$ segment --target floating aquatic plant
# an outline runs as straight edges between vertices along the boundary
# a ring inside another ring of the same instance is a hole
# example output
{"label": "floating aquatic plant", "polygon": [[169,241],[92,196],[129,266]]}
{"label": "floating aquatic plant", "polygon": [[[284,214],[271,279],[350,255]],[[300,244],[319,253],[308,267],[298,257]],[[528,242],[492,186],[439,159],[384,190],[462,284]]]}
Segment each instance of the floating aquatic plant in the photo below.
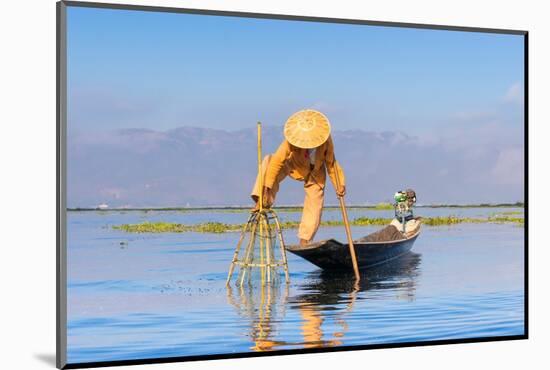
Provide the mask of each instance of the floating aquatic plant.
{"label": "floating aquatic plant", "polygon": [[392,210],[394,209],[394,205],[390,203],[382,202],[377,204],[374,207],[375,210]]}
{"label": "floating aquatic plant", "polygon": [[[135,233],[179,233],[186,232],[217,233],[234,232],[239,231],[243,228],[244,224],[228,224],[217,222],[211,222],[189,225],[166,222],[142,222],[144,223],[115,225],[112,229]],[[422,224],[429,226],[446,226],[467,223],[471,224],[476,223],[512,223],[520,226],[524,226],[524,218],[500,215],[483,218],[479,218],[448,216],[428,217],[422,218]],[[360,217],[349,222],[353,226],[382,226],[387,225],[393,220],[390,218],[376,218]],[[293,229],[298,228],[300,223],[297,221],[286,221],[281,223],[281,229]],[[344,222],[337,220],[321,221],[321,226],[329,227],[342,226]]]}

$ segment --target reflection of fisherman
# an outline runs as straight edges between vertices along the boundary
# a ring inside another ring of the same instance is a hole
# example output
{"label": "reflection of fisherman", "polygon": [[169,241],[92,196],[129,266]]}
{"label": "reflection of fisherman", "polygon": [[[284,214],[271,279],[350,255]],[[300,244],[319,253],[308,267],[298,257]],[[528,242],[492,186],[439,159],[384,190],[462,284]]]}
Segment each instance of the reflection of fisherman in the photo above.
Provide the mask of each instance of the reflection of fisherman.
{"label": "reflection of fisherman", "polygon": [[[336,338],[344,336],[344,332],[337,332],[333,333],[334,338],[323,340],[324,334],[322,326],[324,319],[323,314],[317,306],[306,303],[300,303],[298,307],[302,316],[303,320],[301,328],[304,341],[304,347],[306,348],[327,347],[340,345],[342,344],[342,340]],[[339,320],[336,318],[337,323],[343,324],[343,330],[347,330],[345,322],[341,319]]]}
{"label": "reflection of fisherman", "polygon": [[[343,170],[335,159],[333,142],[330,133],[330,124],[326,116],[316,110],[302,110],[292,115],[285,124],[284,129],[285,139],[274,154],[265,156],[261,166],[264,179],[263,198],[265,207],[269,207],[273,204],[281,182],[288,176],[304,183],[305,198],[302,217],[298,232],[301,245],[306,245],[312,240],[320,224],[321,217],[324,200],[324,192],[327,171],[338,196],[345,195],[346,190]],[[257,178],[251,195],[257,206],[260,193],[259,177]]]}
{"label": "reflection of fisherman", "polygon": [[[378,295],[367,296],[369,290],[380,292],[384,290],[394,291],[398,293],[392,296],[397,299],[402,299],[410,302],[415,300],[416,282],[421,255],[411,252],[406,255],[382,265],[363,271],[362,278],[358,284],[348,275],[339,275],[332,272],[320,272],[317,279],[313,273],[306,284],[299,288],[307,293],[291,298],[291,306],[298,309],[302,318],[301,329],[305,348],[338,346],[344,344],[344,339],[351,326],[353,332],[356,328],[354,322],[354,317],[347,317],[354,310],[354,306],[359,294],[363,291],[363,299],[387,299],[386,295]],[[324,326],[325,321],[331,319],[335,322]]]}

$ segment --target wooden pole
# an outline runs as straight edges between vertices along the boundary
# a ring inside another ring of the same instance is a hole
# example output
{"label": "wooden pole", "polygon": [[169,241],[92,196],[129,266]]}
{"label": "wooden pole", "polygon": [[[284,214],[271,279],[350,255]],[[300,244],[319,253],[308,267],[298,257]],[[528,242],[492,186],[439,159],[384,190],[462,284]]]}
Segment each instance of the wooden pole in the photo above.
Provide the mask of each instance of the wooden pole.
{"label": "wooden pole", "polygon": [[257,148],[258,164],[259,188],[259,213],[261,214],[263,210],[263,177],[261,165],[262,164],[261,151],[262,153],[261,131],[261,122],[258,121],[257,126]]}
{"label": "wooden pole", "polygon": [[264,247],[263,243],[264,239],[263,216],[263,177],[261,165],[262,164],[261,151],[262,153],[261,130],[261,123],[259,120],[257,123],[257,148],[258,170],[260,192],[259,197],[259,209],[258,213],[259,231],[259,236],[260,262],[260,271],[262,287],[264,284],[265,273],[264,264]]}
{"label": "wooden pole", "polygon": [[[350,254],[355,275],[357,281],[361,280],[358,267],[357,260],[350,229],[345,203],[343,196],[338,195],[344,223],[347,236]],[[340,188],[339,170],[338,168],[339,166],[336,161],[334,165],[335,175],[338,191]]]}

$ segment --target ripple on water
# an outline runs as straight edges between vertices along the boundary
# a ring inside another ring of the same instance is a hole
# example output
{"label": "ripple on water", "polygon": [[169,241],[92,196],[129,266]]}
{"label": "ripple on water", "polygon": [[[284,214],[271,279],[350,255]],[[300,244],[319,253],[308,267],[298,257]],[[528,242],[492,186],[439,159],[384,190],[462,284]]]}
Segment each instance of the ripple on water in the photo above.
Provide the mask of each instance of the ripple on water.
{"label": "ripple on water", "polygon": [[[508,225],[462,225],[456,228],[426,228],[415,244],[412,253],[394,262],[366,272],[358,286],[349,275],[323,273],[314,266],[294,256],[289,256],[291,285],[279,284],[270,289],[225,287],[227,269],[238,235],[214,235],[182,234],[132,236],[100,227],[107,222],[113,224],[127,223],[113,215],[103,216],[101,223],[86,213],[93,223],[78,221],[69,235],[68,334],[68,358],[71,363],[82,362],[261,351],[283,349],[423,341],[524,334],[523,251],[523,229]],[[343,230],[320,229],[320,237],[335,235],[342,240]],[[126,249],[112,248],[120,241],[131,240]],[[369,233],[373,228],[354,228],[358,235]],[[134,215],[120,215],[127,220]],[[186,214],[186,224],[193,217]]]}

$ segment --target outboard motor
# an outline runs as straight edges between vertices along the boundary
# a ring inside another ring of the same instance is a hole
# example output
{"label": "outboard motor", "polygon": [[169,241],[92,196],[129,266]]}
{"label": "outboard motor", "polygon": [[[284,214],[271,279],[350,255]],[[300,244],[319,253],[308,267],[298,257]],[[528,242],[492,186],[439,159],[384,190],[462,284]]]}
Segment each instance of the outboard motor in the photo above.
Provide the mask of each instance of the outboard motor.
{"label": "outboard motor", "polygon": [[406,222],[411,220],[414,218],[413,211],[413,207],[416,202],[416,195],[415,191],[411,189],[408,189],[404,191],[399,191],[395,193],[394,198],[395,202],[394,206],[396,219],[400,221],[402,225],[404,234],[405,228]]}

